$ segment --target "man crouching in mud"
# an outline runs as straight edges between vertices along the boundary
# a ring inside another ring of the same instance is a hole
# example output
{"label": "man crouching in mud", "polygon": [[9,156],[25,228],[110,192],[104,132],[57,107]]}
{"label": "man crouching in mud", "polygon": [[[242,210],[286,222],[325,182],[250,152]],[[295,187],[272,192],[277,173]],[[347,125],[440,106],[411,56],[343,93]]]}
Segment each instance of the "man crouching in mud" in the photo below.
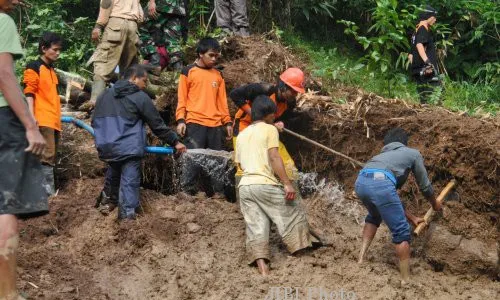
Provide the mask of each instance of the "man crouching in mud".
{"label": "man crouching in mud", "polygon": [[139,199],[141,168],[141,161],[145,154],[146,138],[144,123],[148,124],[154,134],[160,138],[163,142],[175,147],[178,154],[186,151],[186,147],[179,141],[176,132],[167,127],[148,95],[142,91],[146,87],[148,78],[146,69],[139,65],[134,65],[125,71],[122,80],[116,82],[113,87],[108,89],[97,98],[96,106],[92,119],[92,126],[95,131],[95,143],[100,159],[108,163],[108,169],[106,174],[104,190],[98,199],[97,207],[105,216],[118,205],[119,209],[118,219],[136,219],[136,210],[139,206]]}
{"label": "man crouching in mud", "polygon": [[[288,249],[292,253],[313,246],[314,243],[322,244],[311,232],[306,217],[291,181],[286,173],[284,165],[279,153],[279,136],[278,129],[273,125],[276,111],[276,105],[268,96],[262,95],[255,98],[251,111],[253,123],[244,131],[239,134],[236,141],[235,161],[244,172],[238,186],[240,198],[240,207],[246,223],[246,244],[250,265],[256,264],[261,275],[269,275],[269,268],[267,264],[270,258],[269,235],[271,221],[275,223],[279,233]],[[280,181],[276,178],[275,174],[279,177]]]}
{"label": "man crouching in mud", "polygon": [[434,210],[441,211],[441,204],[436,202],[431,183],[428,178],[422,155],[418,150],[407,147],[408,141],[408,134],[402,128],[393,128],[387,132],[384,138],[384,146],[381,153],[369,160],[359,174],[355,184],[355,191],[368,211],[363,231],[363,241],[358,263],[362,263],[379,226],[382,221],[386,223],[392,234],[392,241],[395,245],[396,251],[399,261],[402,284],[409,282],[409,268],[410,248],[409,243],[411,239],[410,226],[407,221],[406,216],[415,226],[424,221],[423,219],[414,217],[405,210],[396,190],[402,187],[406,181],[410,171],[412,171],[422,193],[431,204]]}

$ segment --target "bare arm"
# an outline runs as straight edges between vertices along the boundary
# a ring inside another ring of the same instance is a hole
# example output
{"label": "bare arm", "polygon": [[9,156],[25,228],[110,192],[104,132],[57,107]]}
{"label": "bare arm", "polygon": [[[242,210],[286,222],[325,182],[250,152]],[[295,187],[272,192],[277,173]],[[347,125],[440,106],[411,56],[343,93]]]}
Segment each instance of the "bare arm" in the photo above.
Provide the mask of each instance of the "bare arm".
{"label": "bare arm", "polygon": [[426,62],[428,61],[428,58],[425,52],[425,48],[423,44],[422,43],[418,43],[416,46],[418,52],[423,61]]}
{"label": "bare arm", "polygon": [[9,53],[0,53],[0,89],[13,112],[14,112],[26,129],[26,134],[29,145],[26,151],[32,152],[36,155],[41,154],[45,146],[45,142],[39,131],[35,121],[30,112],[28,107],[23,99],[21,90],[20,90],[13,68],[13,56]]}
{"label": "bare arm", "polygon": [[275,174],[279,177],[285,188],[286,198],[288,200],[293,200],[295,197],[295,191],[290,180],[287,175],[285,169],[283,162],[280,156],[277,148],[269,148],[268,152],[270,164]]}
{"label": "bare arm", "polygon": [[33,117],[34,119],[34,98],[32,97],[26,97],[26,103],[27,101],[29,111]]}

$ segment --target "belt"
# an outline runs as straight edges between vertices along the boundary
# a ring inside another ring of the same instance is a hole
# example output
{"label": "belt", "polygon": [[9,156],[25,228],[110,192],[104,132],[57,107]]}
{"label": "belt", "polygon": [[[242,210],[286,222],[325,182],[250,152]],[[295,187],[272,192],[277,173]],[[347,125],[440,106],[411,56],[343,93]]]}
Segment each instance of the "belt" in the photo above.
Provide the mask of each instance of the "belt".
{"label": "belt", "polygon": [[397,185],[397,181],[395,177],[392,172],[389,171],[384,169],[362,169],[359,174],[365,177],[370,178],[380,178],[377,176],[383,176],[387,179],[388,179],[396,185]]}
{"label": "belt", "polygon": [[138,23],[138,20],[136,19],[132,19],[121,17],[113,16],[108,17],[111,19],[112,18],[120,19],[133,22]]}

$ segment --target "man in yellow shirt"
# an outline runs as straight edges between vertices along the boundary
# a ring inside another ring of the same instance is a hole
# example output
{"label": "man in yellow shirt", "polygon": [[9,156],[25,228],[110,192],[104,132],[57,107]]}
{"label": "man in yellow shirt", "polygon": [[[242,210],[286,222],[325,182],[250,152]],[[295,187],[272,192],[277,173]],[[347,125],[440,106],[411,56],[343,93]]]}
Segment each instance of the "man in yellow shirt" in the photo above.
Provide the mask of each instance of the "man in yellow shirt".
{"label": "man in yellow shirt", "polygon": [[245,220],[247,236],[246,244],[250,265],[256,264],[261,275],[266,275],[270,272],[267,263],[270,259],[269,236],[271,221],[275,223],[284,243],[291,253],[310,247],[315,243],[322,242],[312,235],[306,217],[291,181],[286,173],[284,165],[279,153],[279,136],[278,129],[273,125],[276,111],[276,105],[268,96],[262,95],[255,98],[251,111],[253,123],[238,135],[236,142],[235,160],[244,172],[239,185],[240,207]]}

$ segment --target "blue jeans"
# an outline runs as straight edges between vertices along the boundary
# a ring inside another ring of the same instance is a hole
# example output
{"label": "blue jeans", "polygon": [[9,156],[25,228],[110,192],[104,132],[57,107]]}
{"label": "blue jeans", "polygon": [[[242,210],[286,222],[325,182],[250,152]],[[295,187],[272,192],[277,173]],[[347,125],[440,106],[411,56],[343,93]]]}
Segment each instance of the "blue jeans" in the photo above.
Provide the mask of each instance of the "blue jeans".
{"label": "blue jeans", "polygon": [[411,240],[410,227],[406,219],[403,206],[396,191],[396,187],[392,181],[386,178],[382,179],[378,178],[370,178],[360,173],[355,184],[355,192],[369,212],[365,220],[366,223],[370,223],[378,227],[383,220],[386,223],[392,234],[392,242],[398,244],[402,242]]}
{"label": "blue jeans", "polygon": [[135,218],[135,210],[139,205],[140,180],[141,178],[141,159],[137,158],[133,158],[122,161],[108,163],[108,168],[106,174],[105,185],[105,189],[108,188],[111,196],[118,192],[118,204],[119,208],[118,217],[120,219],[131,218]]}

